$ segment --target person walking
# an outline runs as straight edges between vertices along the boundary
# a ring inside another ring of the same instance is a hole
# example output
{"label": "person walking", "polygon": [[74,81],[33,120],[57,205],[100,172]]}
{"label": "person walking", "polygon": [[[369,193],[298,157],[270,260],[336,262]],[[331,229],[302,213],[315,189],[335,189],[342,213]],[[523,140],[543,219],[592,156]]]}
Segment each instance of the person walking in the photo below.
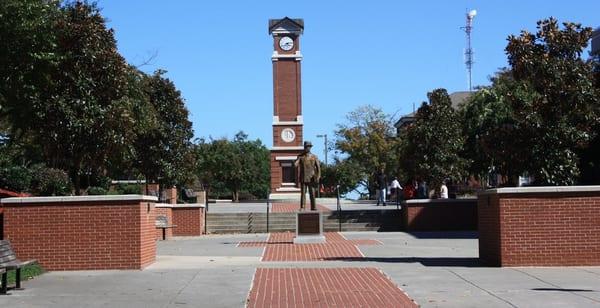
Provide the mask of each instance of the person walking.
{"label": "person walking", "polygon": [[386,206],[386,195],[387,181],[386,177],[383,166],[377,173],[376,175],[377,195],[377,206],[379,206],[381,202],[383,206]]}
{"label": "person walking", "polygon": [[422,180],[418,182],[417,193],[417,198],[422,199],[428,199],[429,197],[429,195],[427,185],[425,181],[423,180]]}
{"label": "person walking", "polygon": [[402,189],[402,187],[399,182],[396,176],[394,178],[390,186],[391,188],[391,196],[393,196],[397,202],[400,198],[400,192]]}
{"label": "person walking", "polygon": [[440,189],[440,198],[443,199],[448,199],[448,189],[446,185],[447,180],[443,180]]}

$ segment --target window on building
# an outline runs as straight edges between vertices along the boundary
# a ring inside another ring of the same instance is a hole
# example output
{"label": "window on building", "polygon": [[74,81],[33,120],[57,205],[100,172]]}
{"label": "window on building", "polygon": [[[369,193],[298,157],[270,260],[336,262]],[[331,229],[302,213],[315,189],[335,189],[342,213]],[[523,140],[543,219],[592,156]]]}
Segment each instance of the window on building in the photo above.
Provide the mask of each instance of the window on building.
{"label": "window on building", "polygon": [[292,162],[283,162],[281,163],[282,173],[282,182],[285,183],[295,183],[296,175],[295,168]]}

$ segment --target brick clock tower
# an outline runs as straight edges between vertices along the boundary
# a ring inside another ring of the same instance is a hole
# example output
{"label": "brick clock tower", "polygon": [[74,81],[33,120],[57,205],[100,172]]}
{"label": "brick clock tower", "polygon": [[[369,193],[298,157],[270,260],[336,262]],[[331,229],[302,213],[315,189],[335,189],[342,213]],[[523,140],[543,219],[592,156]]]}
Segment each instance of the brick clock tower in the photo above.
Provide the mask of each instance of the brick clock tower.
{"label": "brick clock tower", "polygon": [[273,121],[272,125],[273,141],[270,158],[271,180],[271,193],[270,198],[280,199],[285,198],[300,198],[300,191],[294,162],[303,149],[303,126],[301,92],[301,64],[302,56],[300,50],[300,37],[303,32],[304,24],[303,19],[292,19],[285,17],[281,19],[269,19],[269,33],[273,38],[273,46],[274,50],[271,58],[273,67]]}

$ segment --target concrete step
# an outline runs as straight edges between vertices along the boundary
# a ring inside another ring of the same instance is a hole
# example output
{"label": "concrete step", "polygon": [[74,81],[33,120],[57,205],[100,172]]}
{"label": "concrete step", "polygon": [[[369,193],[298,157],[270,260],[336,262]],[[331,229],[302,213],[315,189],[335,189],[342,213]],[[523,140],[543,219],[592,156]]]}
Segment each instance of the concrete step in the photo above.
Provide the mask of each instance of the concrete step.
{"label": "concrete step", "polygon": [[[208,217],[247,217],[251,216],[258,217],[266,216],[267,215],[265,212],[259,213],[255,212],[247,213],[211,213],[209,212],[207,216]],[[268,216],[274,216],[291,217],[295,217],[295,213],[274,213],[270,212]]]}
{"label": "concrete step", "polygon": [[[265,227],[254,227],[252,228],[209,228],[207,229],[209,233],[225,233],[246,232],[250,232],[257,233],[266,232],[267,228]],[[268,229],[270,233],[271,232],[295,231],[296,229],[295,228],[287,227],[271,227]],[[367,228],[362,228],[365,229]]]}
{"label": "concrete step", "polygon": [[[374,211],[357,210],[353,211],[341,211],[342,231],[390,231],[401,230],[401,217],[399,211]],[[253,233],[266,232],[267,217],[267,213],[208,213],[207,218],[207,230],[211,233]],[[269,213],[269,232],[295,231],[296,223],[296,213]],[[324,230],[329,231],[339,231],[338,212],[332,212],[324,215]]]}
{"label": "concrete step", "polygon": [[[266,233],[268,229],[264,228],[255,228],[253,229],[208,229],[208,233],[215,234],[223,234],[246,233]],[[380,227],[343,227],[342,232],[374,231],[378,231]],[[269,228],[268,232],[295,232],[295,229],[291,228]],[[340,230],[337,228],[327,228],[323,227],[325,232],[337,232]]]}
{"label": "concrete step", "polygon": [[[258,224],[266,224],[267,220],[258,220],[250,221],[244,220],[240,221],[232,220],[207,220],[207,225],[226,225],[230,224],[237,225]],[[296,221],[280,220],[269,220],[269,224],[296,224]]]}

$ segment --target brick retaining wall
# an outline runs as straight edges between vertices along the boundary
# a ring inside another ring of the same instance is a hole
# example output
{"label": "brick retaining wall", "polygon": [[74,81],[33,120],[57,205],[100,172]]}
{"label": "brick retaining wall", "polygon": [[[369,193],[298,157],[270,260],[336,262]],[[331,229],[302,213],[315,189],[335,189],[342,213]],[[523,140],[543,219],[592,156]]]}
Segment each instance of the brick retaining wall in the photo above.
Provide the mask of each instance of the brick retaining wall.
{"label": "brick retaining wall", "polygon": [[87,270],[110,269],[141,269],[153,263],[156,257],[155,224],[155,212],[154,205],[156,197],[137,195],[116,196],[41,197],[1,199],[4,210],[4,234],[6,239],[10,240],[17,254],[20,259],[37,259],[46,270]]}
{"label": "brick retaining wall", "polygon": [[600,266],[600,186],[572,186],[570,187],[545,187],[505,188],[490,190],[480,193],[478,197],[479,227],[479,256],[485,264],[495,266]]}
{"label": "brick retaining wall", "polygon": [[197,204],[193,205],[179,204],[172,207],[173,223],[177,225],[177,227],[173,229],[173,236],[196,236],[204,234],[204,219],[205,211],[204,205],[199,205]]}
{"label": "brick retaining wall", "polygon": [[[204,234],[204,214],[205,206],[202,204],[161,204],[156,204],[157,215],[162,215],[167,216],[169,224],[176,225],[176,227],[166,229],[166,240],[174,236],[196,236]],[[162,229],[156,229],[156,239],[162,239]]]}
{"label": "brick retaining wall", "polygon": [[403,223],[406,231],[436,231],[459,230],[477,230],[477,199],[473,198],[471,199],[415,199],[402,202],[403,209],[402,213]]}

